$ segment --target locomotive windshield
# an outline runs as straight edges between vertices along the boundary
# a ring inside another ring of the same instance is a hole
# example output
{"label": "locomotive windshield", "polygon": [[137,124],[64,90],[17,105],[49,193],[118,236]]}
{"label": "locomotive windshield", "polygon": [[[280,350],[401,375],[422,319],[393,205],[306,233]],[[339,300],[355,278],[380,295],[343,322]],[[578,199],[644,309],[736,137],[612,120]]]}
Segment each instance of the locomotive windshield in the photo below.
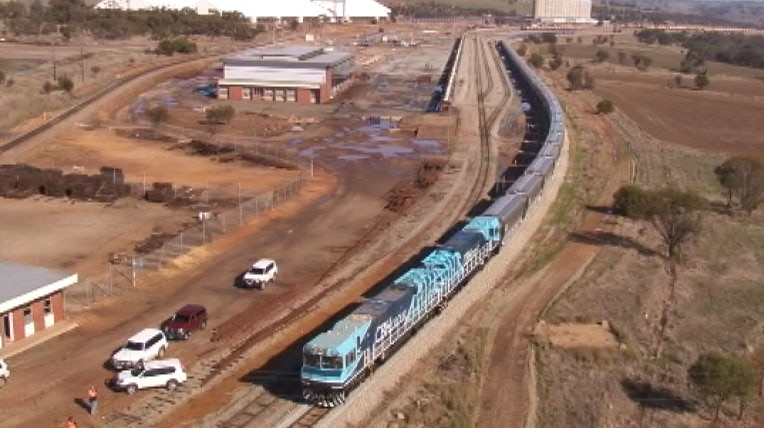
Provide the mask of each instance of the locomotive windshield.
{"label": "locomotive windshield", "polygon": [[321,359],[320,355],[313,354],[306,352],[305,351],[304,356],[303,365],[316,368],[320,368],[320,363]]}
{"label": "locomotive windshield", "polygon": [[323,356],[306,352],[305,352],[303,356],[303,364],[309,367],[325,369],[343,369],[343,358],[338,356]]}
{"label": "locomotive windshield", "polygon": [[327,369],[343,369],[343,358],[336,356],[334,357],[322,357],[322,368]]}

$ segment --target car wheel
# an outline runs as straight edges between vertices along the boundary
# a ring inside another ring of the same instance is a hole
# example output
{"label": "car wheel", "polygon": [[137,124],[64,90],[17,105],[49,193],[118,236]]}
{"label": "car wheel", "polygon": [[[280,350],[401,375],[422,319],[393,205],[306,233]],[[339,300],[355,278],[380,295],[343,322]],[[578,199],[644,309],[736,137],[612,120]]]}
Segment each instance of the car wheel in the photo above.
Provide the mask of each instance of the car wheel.
{"label": "car wheel", "polygon": [[206,320],[202,321],[202,322],[200,326],[201,331],[202,330],[206,329],[207,323],[207,321]]}
{"label": "car wheel", "polygon": [[137,392],[137,386],[133,384],[126,386],[126,391],[128,395],[132,395],[136,393],[134,392]]}
{"label": "car wheel", "polygon": [[169,380],[166,385],[167,390],[172,391],[174,391],[178,386],[178,382],[175,380]]}
{"label": "car wheel", "polygon": [[144,361],[142,360],[138,360],[140,361],[136,362],[134,367],[137,368],[141,368],[141,370],[144,366]]}
{"label": "car wheel", "polygon": [[165,347],[161,347],[158,352],[158,358],[162,358],[165,354]]}
{"label": "car wheel", "polygon": [[188,340],[190,336],[190,333],[188,332],[184,332],[183,338],[184,340]]}

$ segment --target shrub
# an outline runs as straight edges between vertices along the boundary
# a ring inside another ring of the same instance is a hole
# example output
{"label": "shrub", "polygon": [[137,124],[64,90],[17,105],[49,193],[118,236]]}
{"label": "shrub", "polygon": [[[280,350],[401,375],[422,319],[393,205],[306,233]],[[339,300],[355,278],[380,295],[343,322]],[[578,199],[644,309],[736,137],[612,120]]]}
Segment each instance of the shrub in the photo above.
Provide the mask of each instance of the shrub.
{"label": "shrub", "polygon": [[523,44],[521,44],[519,48],[517,50],[517,54],[522,57],[524,57],[527,53],[527,45]]}
{"label": "shrub", "polygon": [[605,49],[598,49],[595,55],[595,60],[600,63],[604,62],[610,58],[610,53]]}
{"label": "shrub", "polygon": [[529,63],[536,68],[539,68],[543,66],[544,60],[543,56],[541,54],[537,53],[533,53],[529,59]]}
{"label": "shrub", "polygon": [[613,207],[616,212],[629,218],[640,219],[646,218],[652,205],[651,194],[638,186],[629,184],[623,186],[617,190],[613,196],[614,200]]}
{"label": "shrub", "polygon": [[560,57],[556,57],[552,59],[550,59],[548,64],[551,70],[555,70],[559,69],[562,65],[563,61]]}
{"label": "shrub", "polygon": [[598,102],[596,106],[596,110],[597,114],[608,114],[613,112],[614,110],[614,105],[612,101],[610,100],[605,99]]}
{"label": "shrub", "polygon": [[58,88],[65,91],[69,93],[73,90],[74,86],[72,79],[67,76],[63,76],[58,78]]}
{"label": "shrub", "polygon": [[43,84],[42,89],[45,94],[46,92],[46,94],[51,92],[56,89],[54,85],[51,82],[47,81]]}
{"label": "shrub", "polygon": [[706,73],[699,73],[695,75],[694,81],[696,86],[698,90],[702,90],[708,86],[709,86],[710,82],[708,78]]}
{"label": "shrub", "polygon": [[570,85],[570,89],[573,90],[592,89],[595,83],[594,79],[584,67],[580,65],[577,65],[570,70],[566,76],[568,81]]}

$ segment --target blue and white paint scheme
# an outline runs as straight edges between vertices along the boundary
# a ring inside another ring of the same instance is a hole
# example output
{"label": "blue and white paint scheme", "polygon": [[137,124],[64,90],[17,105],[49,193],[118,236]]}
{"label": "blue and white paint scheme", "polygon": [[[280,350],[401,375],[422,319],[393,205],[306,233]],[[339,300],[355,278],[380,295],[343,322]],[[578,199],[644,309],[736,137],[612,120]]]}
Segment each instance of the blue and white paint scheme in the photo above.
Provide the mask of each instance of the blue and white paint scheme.
{"label": "blue and white paint scheme", "polygon": [[343,403],[348,392],[401,345],[412,333],[432,316],[441,312],[451,298],[500,248],[509,239],[513,239],[515,230],[523,221],[545,189],[544,180],[552,175],[562,154],[565,137],[565,118],[561,105],[550,91],[523,60],[502,41],[496,46],[517,92],[522,86],[523,110],[526,115],[532,115],[536,123],[534,131],[541,133],[540,140],[529,147],[538,146],[538,152],[533,153],[537,169],[529,170],[509,187],[503,195],[499,195],[485,211],[469,220],[444,242],[434,248],[377,294],[365,301],[349,315],[334,325],[329,331],[320,334],[304,345],[301,377],[304,398],[307,402],[324,407],[333,407]]}

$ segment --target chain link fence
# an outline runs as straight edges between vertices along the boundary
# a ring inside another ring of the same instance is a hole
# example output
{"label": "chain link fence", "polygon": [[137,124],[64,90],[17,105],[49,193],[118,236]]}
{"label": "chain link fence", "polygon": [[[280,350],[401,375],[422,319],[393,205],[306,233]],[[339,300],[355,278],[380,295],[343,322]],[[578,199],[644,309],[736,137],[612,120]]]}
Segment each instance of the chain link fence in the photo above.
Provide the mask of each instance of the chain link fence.
{"label": "chain link fence", "polygon": [[[175,236],[165,238],[158,248],[144,254],[124,254],[114,255],[105,274],[98,277],[81,278],[80,282],[84,287],[68,289],[66,293],[67,309],[72,311],[83,310],[105,298],[118,295],[142,283],[151,274],[171,265],[175,260],[193,250],[213,241],[242,226],[251,219],[261,216],[274,208],[287,201],[302,189],[312,178],[312,168],[302,168],[299,178],[280,186],[256,195],[242,195],[242,189],[204,189],[200,197],[212,199],[219,198],[239,198],[234,207],[221,212],[199,211],[194,225],[187,228]],[[144,183],[131,183],[137,193],[144,192]]]}

